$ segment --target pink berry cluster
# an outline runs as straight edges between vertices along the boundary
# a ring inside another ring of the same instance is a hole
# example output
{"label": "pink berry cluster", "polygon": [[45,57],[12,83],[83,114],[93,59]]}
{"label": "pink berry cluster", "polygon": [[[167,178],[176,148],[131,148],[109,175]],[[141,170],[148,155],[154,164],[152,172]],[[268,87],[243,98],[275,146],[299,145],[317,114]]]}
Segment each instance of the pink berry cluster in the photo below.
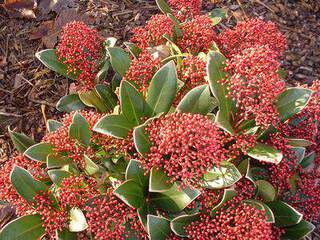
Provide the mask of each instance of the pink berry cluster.
{"label": "pink berry cluster", "polygon": [[63,27],[60,42],[57,48],[57,53],[58,59],[62,62],[67,65],[68,69],[68,74],[76,76],[76,82],[80,89],[80,91],[86,91],[91,89],[95,87],[95,80],[99,65],[101,64],[102,57],[103,43],[103,39],[96,30],[90,28],[82,22],[75,21],[70,23],[69,23]]}
{"label": "pink berry cluster", "polygon": [[202,6],[202,0],[168,0],[168,3],[172,10],[175,17],[182,22],[183,22],[188,19],[191,19],[198,15],[200,15]]}

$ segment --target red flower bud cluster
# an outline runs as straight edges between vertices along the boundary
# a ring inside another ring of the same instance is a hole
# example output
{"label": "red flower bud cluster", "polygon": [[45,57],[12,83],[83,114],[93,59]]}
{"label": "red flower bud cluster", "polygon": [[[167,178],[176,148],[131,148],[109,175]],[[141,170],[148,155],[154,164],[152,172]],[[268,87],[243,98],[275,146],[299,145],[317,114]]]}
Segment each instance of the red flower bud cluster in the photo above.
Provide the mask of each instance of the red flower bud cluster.
{"label": "red flower bud cluster", "polygon": [[276,97],[284,90],[285,86],[284,82],[279,77],[277,71],[279,67],[279,63],[274,52],[268,47],[263,45],[252,48],[247,48],[240,53],[242,54],[234,55],[233,58],[227,61],[225,70],[231,73],[231,77],[222,81],[222,83],[228,85],[229,97],[234,99],[239,110],[240,118],[246,120],[251,119],[255,119],[257,125],[267,128],[271,124],[276,125],[279,115],[275,107]]}
{"label": "red flower bud cluster", "polygon": [[188,19],[191,19],[196,16],[200,14],[202,6],[202,0],[168,0],[168,4],[172,10],[175,17],[182,22],[183,22]]}
{"label": "red flower bud cluster", "polygon": [[34,178],[38,179],[38,180],[42,178],[46,175],[44,171],[41,167],[42,163],[36,161],[32,161],[20,155],[15,157],[4,163],[0,168],[0,201],[8,202],[16,208],[17,215],[20,216],[33,213],[34,209],[30,206],[28,202],[17,193],[10,180],[10,176],[12,169],[13,171],[14,166],[18,166],[27,170],[32,174]]}
{"label": "red flower bud cluster", "polygon": [[146,130],[152,143],[150,150],[145,159],[142,160],[145,168],[149,171],[152,167],[163,168],[166,174],[171,178],[171,182],[178,180],[182,181],[184,185],[190,186],[199,184],[204,173],[215,165],[219,165],[225,158],[225,153],[222,144],[222,135],[219,129],[210,119],[198,114],[174,113],[154,120],[147,126]]}
{"label": "red flower bud cluster", "polygon": [[155,59],[152,54],[146,50],[141,53],[140,53],[138,58],[133,60],[123,79],[133,83],[137,86],[139,91],[142,92],[146,91],[147,88],[152,78],[156,72],[160,67],[160,59]]}
{"label": "red flower bud cluster", "polygon": [[81,22],[74,21],[64,26],[62,30],[61,40],[57,48],[57,53],[58,59],[68,66],[68,74],[76,75],[77,79],[77,83],[80,87],[82,91],[86,91],[91,89],[95,87],[95,78],[102,58],[103,46],[103,38],[99,36],[98,32],[96,30],[89,28],[85,23]]}
{"label": "red flower bud cluster", "polygon": [[241,53],[244,49],[260,46],[268,46],[277,56],[281,56],[285,50],[287,46],[286,39],[284,35],[280,32],[275,24],[271,22],[265,22],[259,19],[252,19],[242,22],[238,22],[235,28],[231,30],[227,30],[223,32],[219,36],[219,43],[228,58]]}
{"label": "red flower bud cluster", "polygon": [[144,49],[148,48],[149,47],[153,47],[164,44],[166,40],[163,36],[163,35],[167,35],[167,36],[172,38],[173,34],[174,23],[168,16],[159,14],[158,15],[154,15],[149,19],[144,27],[138,27],[134,29],[132,31],[134,35],[131,39],[131,42],[136,43],[139,48]]}
{"label": "red flower bud cluster", "polygon": [[203,15],[199,15],[190,21],[185,23],[181,27],[181,36],[177,40],[177,44],[183,52],[188,52],[195,55],[200,52],[204,52],[207,53],[214,41],[216,41],[217,37],[212,24],[210,17]]}

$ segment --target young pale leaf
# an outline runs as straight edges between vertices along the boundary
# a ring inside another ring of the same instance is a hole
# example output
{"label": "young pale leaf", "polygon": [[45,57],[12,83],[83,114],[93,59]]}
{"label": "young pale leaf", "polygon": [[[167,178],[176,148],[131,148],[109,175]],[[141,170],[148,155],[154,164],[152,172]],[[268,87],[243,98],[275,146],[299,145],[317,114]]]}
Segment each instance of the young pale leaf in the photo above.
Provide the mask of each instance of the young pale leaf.
{"label": "young pale leaf", "polygon": [[95,163],[86,155],[84,155],[85,165],[86,163],[85,168],[85,170],[88,175],[93,175],[99,171],[99,166]]}
{"label": "young pale leaf", "polygon": [[231,189],[225,189],[224,192],[223,196],[220,202],[214,207],[213,208],[211,212],[211,215],[214,215],[219,209],[223,208],[226,202],[227,202],[236,196],[237,196],[237,192],[235,190]]}
{"label": "young pale leaf", "polygon": [[151,116],[161,113],[167,113],[170,109],[176,94],[177,84],[177,74],[175,65],[172,60],[160,68],[153,77],[148,88],[147,92],[147,96],[146,100],[149,105],[151,109]]}
{"label": "young pale leaf", "polygon": [[16,189],[17,193],[30,203],[34,202],[34,197],[41,191],[46,191],[47,188],[45,184],[39,181],[35,180],[29,172],[22,168],[18,166],[15,166],[12,171],[10,177],[11,182],[14,188]]}
{"label": "young pale leaf", "polygon": [[148,215],[147,218],[147,231],[149,235],[150,240],[166,240],[170,232],[170,221],[165,218],[153,215]]}
{"label": "young pale leaf", "polygon": [[67,67],[67,66],[68,65],[64,64],[57,59],[56,50],[54,49],[46,49],[36,53],[35,56],[48,68],[68,78],[75,80],[76,78],[77,77],[73,74],[72,73],[68,74]]}
{"label": "young pale leaf", "polygon": [[263,180],[259,180],[255,182],[258,190],[257,195],[261,197],[263,200],[267,202],[274,201],[276,196],[276,192],[272,184],[271,184],[267,181]]}
{"label": "young pale leaf", "polygon": [[244,200],[243,202],[256,208],[261,211],[264,211],[267,217],[267,222],[271,223],[275,223],[275,217],[271,209],[264,203],[260,201],[252,199],[247,199],[249,200]]}
{"label": "young pale leaf", "polygon": [[72,208],[70,211],[70,217],[69,230],[72,232],[80,232],[86,230],[88,226],[86,219],[82,211],[78,208]]}
{"label": "young pale leaf", "polygon": [[165,0],[156,0],[157,5],[158,7],[161,11],[161,12],[165,14],[165,15],[169,13],[173,13],[172,12],[169,5],[167,4]]}
{"label": "young pale leaf", "polygon": [[24,152],[31,146],[35,144],[36,142],[31,138],[22,133],[19,133],[12,131],[8,128],[8,131],[11,139],[14,145],[17,150],[18,151],[23,153]]}
{"label": "young pale leaf", "polygon": [[293,147],[307,147],[312,145],[313,143],[310,141],[303,139],[297,139],[290,138],[286,139],[288,140],[287,144]]}
{"label": "young pale leaf", "polygon": [[107,49],[110,57],[110,61],[113,68],[121,77],[125,76],[126,72],[129,68],[131,63],[128,53],[126,53],[123,49],[115,47],[108,47]]}
{"label": "young pale leaf", "polygon": [[52,145],[45,143],[40,143],[33,145],[27,149],[24,153],[24,155],[32,160],[44,162],[46,162],[47,156],[50,154],[54,153],[54,148]]}
{"label": "young pale leaf", "polygon": [[68,178],[72,175],[71,174],[70,172],[58,169],[56,171],[56,169],[54,170],[48,170],[48,174],[53,183],[57,186],[60,186],[61,182],[65,179],[63,178]]}
{"label": "young pale leaf", "polygon": [[81,101],[78,94],[71,94],[63,97],[57,102],[56,106],[57,110],[62,111],[60,112],[65,112],[69,113],[73,111],[80,110],[84,109],[85,107],[84,103]]}
{"label": "young pale leaf", "polygon": [[198,219],[199,219],[199,214],[194,214],[192,215],[182,215],[175,218],[170,222],[170,226],[172,231],[177,235],[181,237],[187,237],[186,231],[185,228],[191,223]]}
{"label": "young pale leaf", "polygon": [[217,189],[226,188],[233,185],[234,184],[242,178],[242,176],[238,169],[231,163],[226,161],[223,161],[219,167],[214,167],[204,175],[204,179],[205,183],[204,182],[204,187],[211,189]]}
{"label": "young pale leaf", "polygon": [[281,239],[286,240],[300,240],[307,236],[314,231],[315,227],[313,224],[304,220],[301,221],[301,222],[293,226],[286,228],[285,227],[285,232],[281,237]]}
{"label": "young pale leaf", "polygon": [[69,127],[69,137],[76,140],[82,144],[86,146],[88,146],[90,142],[91,135],[90,134],[89,125],[86,119],[78,112],[76,112],[73,117],[73,119],[72,123]]}
{"label": "young pale leaf", "polygon": [[127,167],[125,175],[125,179],[128,180],[133,180],[145,189],[148,185],[149,176],[144,174],[145,172],[142,167],[140,161],[133,159],[131,159]]}
{"label": "young pale leaf", "polygon": [[227,91],[226,87],[221,85],[220,82],[221,80],[226,78],[227,73],[223,71],[224,67],[224,63],[226,59],[221,53],[216,51],[213,51],[208,54],[207,71],[208,78],[211,91],[217,100],[219,104],[219,111],[217,115],[216,122],[224,129],[233,134],[234,132],[230,122],[231,118],[231,100],[227,96]]}
{"label": "young pale leaf", "polygon": [[299,164],[301,165],[303,169],[307,169],[308,167],[313,165],[314,163],[314,161],[316,156],[315,152],[311,152],[311,153],[307,155],[307,156],[303,158]]}
{"label": "young pale leaf", "polygon": [[55,168],[59,168],[69,164],[73,163],[72,159],[71,159],[67,157],[55,154],[49,154],[47,157],[47,168],[50,169]]}
{"label": "young pale leaf", "polygon": [[276,105],[277,109],[280,114],[280,117],[282,121],[284,121],[298,113],[306,106],[312,94],[312,91],[308,89],[296,87],[292,88],[288,88],[278,96],[278,99]]}
{"label": "young pale leaf", "polygon": [[185,95],[177,107],[177,110],[181,112],[198,114],[206,115],[212,111],[216,105],[215,106],[216,102],[210,95],[210,90],[208,86],[209,85],[204,85],[194,88]]}
{"label": "young pale leaf", "polygon": [[270,202],[266,203],[271,209],[274,214],[275,218],[275,222],[276,226],[281,227],[287,227],[292,226],[299,223],[302,219],[303,215],[296,210],[291,206],[284,202],[280,201],[273,201],[275,202]]}
{"label": "young pale leaf", "polygon": [[47,122],[47,129],[49,133],[55,132],[58,128],[62,127],[64,125],[60,122],[52,119],[49,119]]}
{"label": "young pale leaf", "polygon": [[144,194],[144,189],[137,183],[133,180],[127,180],[117,188],[114,190],[114,194],[129,206],[135,208],[139,208],[143,205],[145,201]]}
{"label": "young pale leaf", "polygon": [[163,192],[167,191],[172,188],[173,184],[171,183],[170,182],[170,178],[165,174],[163,170],[159,169],[158,171],[155,167],[153,167],[150,172],[149,185],[149,192]]}
{"label": "young pale leaf", "polygon": [[201,194],[199,190],[189,188],[189,187],[184,188],[180,187],[179,188],[177,184],[174,184],[169,190],[152,194],[151,201],[154,204],[158,207],[165,211],[172,212],[180,212],[186,207],[195,199]]}
{"label": "young pale leaf", "polygon": [[132,55],[133,57],[138,58],[138,57],[142,50],[135,44],[130,42],[124,42],[124,44]]}
{"label": "young pale leaf", "polygon": [[109,112],[110,110],[103,99],[102,100],[98,93],[94,90],[92,90],[88,91],[79,93],[79,97],[81,100],[86,106],[93,107],[99,112],[104,113]]}
{"label": "young pale leaf", "polygon": [[41,237],[45,234],[45,230],[43,226],[42,227],[43,223],[40,216],[38,215],[27,215],[20,217],[12,221],[6,225],[4,227],[0,232],[0,239],[5,240],[36,240],[41,239]]}
{"label": "young pale leaf", "polygon": [[253,158],[261,161],[273,163],[275,164],[279,164],[283,157],[283,153],[270,146],[265,144],[259,143],[257,143],[254,148],[249,151],[248,154],[249,156]]}
{"label": "young pale leaf", "polygon": [[116,105],[117,107],[117,100],[118,102],[117,96],[112,90],[109,86],[100,84],[99,84],[97,85],[96,86],[96,91],[99,97],[103,100],[104,104],[107,108],[109,111],[113,110]]}
{"label": "young pale leaf", "polygon": [[226,18],[227,12],[227,10],[222,8],[216,8],[214,9],[210,12],[209,17],[211,18],[213,26],[214,25],[216,25],[221,22],[222,19]]}
{"label": "young pale leaf", "polygon": [[112,136],[118,138],[126,138],[130,130],[134,127],[132,123],[128,122],[128,120],[122,115],[107,115],[99,120],[95,125],[93,128],[94,131],[100,133]]}
{"label": "young pale leaf", "polygon": [[120,103],[123,115],[127,118],[129,122],[136,126],[139,125],[142,120],[143,116],[145,116],[144,111],[144,109],[146,104],[143,98],[139,92],[128,82],[124,80],[122,80],[120,86]]}

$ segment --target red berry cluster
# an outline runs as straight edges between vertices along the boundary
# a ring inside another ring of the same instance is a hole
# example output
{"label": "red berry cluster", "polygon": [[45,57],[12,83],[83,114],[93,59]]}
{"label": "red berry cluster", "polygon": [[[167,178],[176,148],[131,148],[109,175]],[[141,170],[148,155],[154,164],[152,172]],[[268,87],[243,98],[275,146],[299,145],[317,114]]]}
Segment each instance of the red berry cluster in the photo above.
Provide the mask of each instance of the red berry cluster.
{"label": "red berry cluster", "polygon": [[96,30],[89,28],[85,23],[81,22],[74,21],[64,26],[62,30],[61,40],[57,48],[57,53],[58,59],[68,66],[68,73],[77,77],[77,82],[76,82],[79,86],[81,91],[86,91],[91,89],[95,87],[95,80],[97,72],[100,62],[102,58],[103,46],[103,38],[101,38]]}
{"label": "red berry cluster", "polygon": [[227,61],[225,70],[231,73],[230,78],[223,80],[222,83],[228,85],[229,95],[230,98],[234,99],[239,110],[240,118],[246,120],[251,119],[255,119],[257,125],[267,128],[271,124],[276,125],[279,115],[275,107],[276,97],[284,90],[285,86],[284,82],[279,77],[277,71],[279,67],[279,63],[274,52],[267,45],[263,45],[252,48],[248,48],[242,51],[241,54],[235,55],[231,59]]}
{"label": "red berry cluster", "polygon": [[163,168],[166,174],[171,178],[171,182],[178,180],[182,181],[186,185],[195,185],[199,184],[204,173],[215,165],[219,165],[225,158],[225,153],[222,144],[222,136],[218,127],[210,119],[198,114],[174,113],[154,120],[147,126],[146,130],[152,143],[150,150],[146,158],[142,160],[145,168],[149,171],[152,167]]}
{"label": "red berry cluster", "polygon": [[265,22],[259,19],[252,19],[242,22],[238,22],[234,29],[227,30],[222,32],[219,36],[219,44],[222,48],[227,57],[231,57],[234,55],[240,54],[245,49],[254,47],[259,46],[269,46],[270,50],[274,51],[277,56],[281,56],[285,50],[287,46],[286,39],[284,35],[280,32],[275,24],[271,22]]}
{"label": "red berry cluster", "polygon": [[180,21],[183,22],[188,19],[191,19],[198,15],[200,15],[202,6],[202,0],[168,0],[168,3],[173,12],[174,16]]}
{"label": "red berry cluster", "polygon": [[183,52],[188,52],[196,55],[200,52],[204,52],[207,53],[213,43],[217,38],[217,36],[214,30],[210,17],[203,15],[195,16],[192,20],[185,23],[181,26],[181,36],[177,40],[177,44]]}
{"label": "red berry cluster", "polygon": [[139,48],[144,49],[148,48],[149,47],[154,47],[160,45],[165,44],[166,40],[163,36],[163,35],[167,35],[167,36],[172,38],[173,34],[174,23],[168,16],[159,14],[151,17],[147,22],[145,26],[146,27],[138,27],[132,30],[133,34],[134,34],[130,41],[137,44]]}
{"label": "red berry cluster", "polygon": [[153,76],[160,67],[160,59],[155,59],[152,54],[145,50],[141,53],[140,53],[138,58],[133,60],[123,79],[133,83],[138,87],[139,91],[144,92],[145,92]]}

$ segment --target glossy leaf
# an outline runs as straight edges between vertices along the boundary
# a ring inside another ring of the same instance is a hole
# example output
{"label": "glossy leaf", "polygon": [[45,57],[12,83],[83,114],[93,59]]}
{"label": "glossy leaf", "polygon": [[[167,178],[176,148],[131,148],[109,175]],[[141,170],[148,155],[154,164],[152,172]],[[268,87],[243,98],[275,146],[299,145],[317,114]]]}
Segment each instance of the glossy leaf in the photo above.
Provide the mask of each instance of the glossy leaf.
{"label": "glossy leaf", "polygon": [[71,175],[71,173],[67,171],[58,169],[54,169],[56,170],[48,170],[48,174],[50,178],[55,185],[60,186],[61,182],[65,179],[63,178],[69,178]]}
{"label": "glossy leaf", "polygon": [[45,228],[44,230],[43,223],[39,215],[25,215],[14,220],[7,224],[0,232],[0,239],[5,240],[37,240],[41,238],[45,233]]}
{"label": "glossy leaf", "polygon": [[62,111],[60,112],[65,112],[69,113],[73,111],[84,109],[85,107],[84,103],[81,101],[78,94],[71,94],[63,97],[57,102],[56,106],[57,110]]}
{"label": "glossy leaf", "polygon": [[88,146],[89,145],[91,136],[90,135],[89,125],[86,119],[78,112],[76,112],[73,116],[72,124],[69,127],[69,137],[76,140],[82,144],[86,146]]}
{"label": "glossy leaf", "polygon": [[300,112],[307,104],[312,94],[312,91],[308,89],[297,87],[293,87],[295,88],[289,88],[287,89],[278,96],[278,100],[276,104],[277,109],[280,114],[280,117],[282,121],[286,120],[296,114]]}
{"label": "glossy leaf", "polygon": [[292,226],[299,223],[302,219],[303,215],[296,210],[291,206],[284,202],[280,201],[273,201],[275,202],[270,202],[266,203],[271,209],[274,214],[275,218],[275,224],[279,227],[287,227]]}
{"label": "glossy leaf", "polygon": [[161,11],[161,12],[165,14],[172,13],[172,12],[169,5],[167,4],[165,0],[156,0],[157,5],[158,7]]}
{"label": "glossy leaf", "polygon": [[116,137],[117,138],[126,138],[130,130],[134,127],[132,123],[131,123],[122,115],[107,115],[99,120],[95,125],[93,128],[94,131],[104,134]]}
{"label": "glossy leaf", "polygon": [[73,163],[72,159],[71,159],[67,157],[55,154],[49,154],[47,157],[47,167],[48,169],[64,167],[62,166],[67,165]]}
{"label": "glossy leaf", "polygon": [[180,212],[186,207],[195,199],[200,195],[200,191],[199,191],[195,189],[191,189],[188,187],[184,188],[180,187],[180,189],[175,183],[169,190],[152,194],[151,201],[155,205],[163,210],[170,212]]}
{"label": "glossy leaf", "polygon": [[97,84],[96,87],[96,92],[101,99],[103,100],[104,104],[107,108],[108,110],[112,111],[117,104],[117,100],[118,102],[117,96],[112,90],[109,86],[100,84]]}
{"label": "glossy leaf", "polygon": [[129,206],[135,208],[139,208],[143,205],[145,200],[144,197],[144,191],[142,187],[137,183],[133,180],[127,180],[117,188],[114,190],[114,194]]}
{"label": "glossy leaf", "polygon": [[64,64],[57,59],[56,50],[54,49],[46,49],[41,51],[40,51],[35,54],[36,58],[37,58],[48,68],[66,77],[74,80],[77,77],[73,74],[68,74],[67,68],[67,64]]}
{"label": "glossy leaf", "polygon": [[28,148],[36,143],[33,139],[29,137],[22,133],[19,133],[12,131],[8,128],[8,131],[11,139],[14,145],[17,150],[17,151],[21,152],[25,152]]}
{"label": "glossy leaf", "polygon": [[99,95],[95,90],[89,90],[91,91],[81,92],[79,93],[79,97],[81,100],[86,106],[95,108],[98,112],[105,113],[110,111],[111,109],[110,110],[106,104],[105,106],[105,102]]}
{"label": "glossy leaf", "polygon": [[156,214],[156,209],[151,205],[147,203],[144,203],[137,211],[139,219],[145,230],[147,230],[147,216],[151,214],[152,215]]}
{"label": "glossy leaf", "polygon": [[150,240],[166,240],[170,232],[170,221],[162,217],[157,216],[153,215],[148,215],[147,218],[147,229]]}
{"label": "glossy leaf", "polygon": [[107,76],[110,66],[110,62],[108,60],[104,60],[104,62],[100,65],[102,65],[96,76],[97,81],[95,82],[99,82],[105,80],[106,80]]}
{"label": "glossy leaf", "polygon": [[148,175],[145,175],[145,173],[144,169],[143,169],[140,161],[133,159],[131,159],[127,167],[125,175],[125,179],[128,180],[133,180],[145,189],[148,185],[149,177]]}
{"label": "glossy leaf", "polygon": [[88,175],[92,175],[96,174],[99,170],[99,166],[94,162],[86,155],[84,153],[85,167],[85,171]]}
{"label": "glossy leaf", "polygon": [[264,201],[269,202],[275,200],[276,194],[276,192],[272,184],[271,184],[267,181],[263,180],[259,180],[255,182],[258,190],[257,193],[257,195],[261,197]]}
{"label": "glossy leaf", "polygon": [[170,178],[165,174],[163,170],[159,169],[158,171],[155,167],[153,167],[150,172],[149,185],[149,192],[163,192],[168,191],[171,187],[172,189],[173,184],[169,182],[170,180]]}
{"label": "glossy leaf", "polygon": [[14,188],[16,189],[17,193],[30,203],[34,202],[34,197],[41,191],[46,191],[47,188],[45,184],[39,181],[35,180],[29,172],[22,168],[18,166],[14,166],[10,176],[10,180]]}
{"label": "glossy leaf", "polygon": [[208,86],[209,85],[203,85],[195,88],[194,88],[185,95],[182,99],[177,107],[177,110],[181,112],[188,113],[201,114],[206,115],[214,109],[216,101],[210,96],[210,90]]}
{"label": "glossy leaf", "polygon": [[61,122],[51,119],[50,118],[47,122],[47,129],[49,133],[55,132],[58,129],[64,125]]}
{"label": "glossy leaf", "polygon": [[312,145],[313,143],[307,140],[303,139],[298,139],[288,138],[288,140],[287,144],[293,147],[307,147]]}
{"label": "glossy leaf", "polygon": [[78,208],[72,208],[70,211],[70,215],[69,230],[72,232],[79,232],[83,231],[88,228],[88,225],[85,217],[82,211]]}
{"label": "glossy leaf", "polygon": [[204,187],[211,189],[218,189],[225,188],[231,186],[241,179],[242,177],[241,173],[239,171],[232,163],[225,161],[224,160],[219,167],[214,167],[205,174],[204,175],[203,179],[204,177],[205,184],[204,182]]}
{"label": "glossy leaf", "polygon": [[146,100],[149,105],[151,109],[151,116],[161,113],[167,113],[170,109],[176,94],[177,84],[177,74],[175,65],[173,61],[170,61],[159,69],[153,77],[148,88],[147,92],[147,96]]}
{"label": "glossy leaf", "polygon": [[267,217],[266,221],[270,223],[275,223],[275,217],[271,209],[264,203],[260,201],[252,199],[247,199],[249,200],[244,200],[243,202],[256,208],[261,211],[264,211]]}
{"label": "glossy leaf", "polygon": [[119,75],[123,77],[130,66],[131,62],[129,56],[123,49],[115,47],[108,47],[107,49],[110,57],[110,61],[113,68]]}
{"label": "glossy leaf", "polygon": [[315,230],[315,226],[311,223],[304,220],[301,221],[301,222],[296,225],[284,229],[285,231],[285,232],[281,237],[281,239],[286,240],[298,240],[303,239]]}
{"label": "glossy leaf", "polygon": [[277,150],[271,146],[265,144],[259,143],[257,143],[254,148],[249,151],[248,154],[251,157],[258,160],[271,163],[278,164],[279,164],[283,157],[283,153]]}
{"label": "glossy leaf", "polygon": [[138,57],[142,50],[135,44],[130,42],[124,42],[124,44],[132,55],[133,57],[138,58]]}
{"label": "glossy leaf", "polygon": [[316,156],[315,152],[312,152],[309,154],[300,161],[302,162],[298,163],[302,166],[303,169],[309,168],[308,167],[313,165],[314,164],[315,156]]}
{"label": "glossy leaf", "polygon": [[28,148],[24,153],[24,155],[32,160],[44,162],[46,162],[47,156],[50,154],[54,153],[54,148],[52,145],[45,143],[38,143]]}
{"label": "glossy leaf", "polygon": [[185,228],[191,223],[199,219],[199,214],[195,214],[191,215],[182,215],[175,218],[170,222],[170,226],[172,231],[177,235],[181,237],[187,237],[187,234]]}

